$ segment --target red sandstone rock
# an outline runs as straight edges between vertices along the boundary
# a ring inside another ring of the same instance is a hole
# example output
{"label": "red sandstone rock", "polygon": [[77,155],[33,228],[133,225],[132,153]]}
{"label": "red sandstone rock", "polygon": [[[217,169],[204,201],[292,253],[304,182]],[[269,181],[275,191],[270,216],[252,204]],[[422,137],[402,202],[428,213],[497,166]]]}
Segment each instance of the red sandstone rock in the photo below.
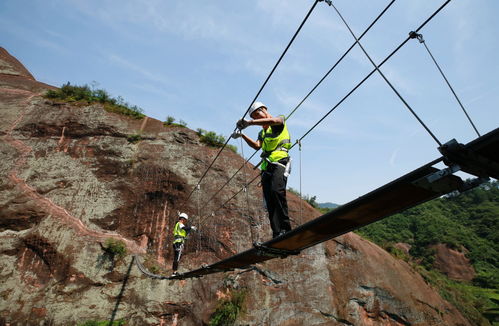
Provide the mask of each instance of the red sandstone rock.
{"label": "red sandstone rock", "polygon": [[[270,228],[262,206],[261,189],[255,186],[249,188],[250,207],[247,211],[245,195],[237,197],[224,208],[210,214],[257,172],[249,168],[239,175],[211,202],[206,202],[243,163],[244,159],[229,150],[224,151],[189,202],[187,196],[218,150],[201,145],[195,132],[186,128],[166,127],[159,121],[151,118],[136,120],[104,111],[99,105],[78,106],[46,101],[38,93],[52,87],[36,81],[20,63],[1,48],[0,55],[0,110],[3,118],[0,123],[0,177],[0,324],[41,324],[47,321],[57,325],[73,324],[89,320],[107,320],[114,313],[130,325],[202,325],[207,323],[221,293],[246,288],[245,313],[238,318],[241,325],[470,325],[460,313],[447,302],[404,262],[395,259],[379,247],[351,233],[306,250],[300,256],[273,260],[250,269],[179,282],[148,279],[136,269],[130,256],[112,262],[99,245],[108,238],[122,240],[130,252],[143,253],[150,266],[169,271],[171,259],[172,228],[176,220],[178,210],[186,211],[200,228],[188,241],[180,269],[189,269],[227,257],[250,247],[252,242],[270,239]],[[288,194],[292,225],[296,226],[319,215],[312,207],[292,194]],[[127,141],[127,135],[140,133],[144,139],[134,144]]]}
{"label": "red sandstone rock", "polygon": [[434,263],[435,267],[450,278],[456,280],[467,281],[471,281],[475,276],[475,272],[469,260],[464,253],[450,248],[444,244],[438,244],[432,247],[436,250],[435,257],[435,261]]}

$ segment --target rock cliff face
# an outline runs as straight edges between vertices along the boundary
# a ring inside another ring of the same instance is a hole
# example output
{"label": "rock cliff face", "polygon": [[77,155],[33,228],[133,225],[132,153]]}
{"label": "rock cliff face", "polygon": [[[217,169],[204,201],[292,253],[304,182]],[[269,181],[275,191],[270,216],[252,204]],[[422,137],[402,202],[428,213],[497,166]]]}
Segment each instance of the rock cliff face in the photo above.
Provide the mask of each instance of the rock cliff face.
{"label": "rock cliff face", "polygon": [[[178,210],[187,211],[200,229],[189,241],[180,267],[185,270],[218,260],[250,247],[252,241],[270,239],[269,225],[263,210],[260,190],[256,185],[249,188],[249,199],[242,193],[213,215],[210,214],[238,190],[244,182],[255,175],[254,169],[244,169],[211,202],[206,202],[243,163],[242,157],[228,150],[224,151],[197,191],[187,200],[189,193],[218,151],[200,143],[196,133],[186,128],[166,127],[159,121],[149,118],[138,120],[107,112],[99,105],[66,104],[46,100],[39,94],[52,87],[38,82],[17,60],[0,49],[0,159],[0,325],[77,325],[89,320],[125,320],[128,325],[206,325],[219,300],[233,289],[246,289],[243,312],[238,318],[238,325],[469,325],[465,318],[430,287],[405,263],[395,259],[379,247],[351,233],[304,251],[300,256],[273,260],[250,269],[182,281],[164,281],[149,279],[135,267],[131,254],[112,265],[101,245],[108,238],[123,240],[129,253],[139,253],[149,267],[158,266],[170,272],[172,231]],[[320,215],[312,208],[289,193],[291,219],[295,226]],[[129,135],[141,134],[139,142],[129,142]]]}

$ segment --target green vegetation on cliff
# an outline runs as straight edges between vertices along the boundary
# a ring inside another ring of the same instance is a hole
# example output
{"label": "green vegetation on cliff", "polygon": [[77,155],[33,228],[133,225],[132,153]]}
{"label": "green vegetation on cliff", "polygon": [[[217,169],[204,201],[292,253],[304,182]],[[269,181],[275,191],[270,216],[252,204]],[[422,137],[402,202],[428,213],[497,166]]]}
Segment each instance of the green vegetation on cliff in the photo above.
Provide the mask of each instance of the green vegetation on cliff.
{"label": "green vegetation on cliff", "polygon": [[246,289],[241,289],[239,290],[234,290],[229,293],[227,298],[222,298],[218,303],[215,312],[212,314],[209,325],[212,326],[230,326],[234,324],[239,314],[242,310],[243,305],[246,295]]}
{"label": "green vegetation on cliff", "polygon": [[167,116],[167,118],[163,123],[164,126],[169,127],[180,127],[184,128],[187,127],[187,122],[181,120],[180,119],[178,123],[175,122],[176,119],[175,118],[171,116]]}
{"label": "green vegetation on cliff", "polygon": [[[356,232],[383,247],[397,257],[413,263],[428,282],[438,288],[443,297],[457,306],[473,323],[482,324],[483,320],[481,314],[490,318],[490,311],[499,308],[497,299],[499,287],[499,182],[488,183],[462,194],[452,194],[418,206],[360,229]],[[442,242],[452,248],[465,253],[476,272],[476,276],[470,284],[463,282],[449,280],[446,276],[436,271],[434,267],[435,253],[431,246]],[[408,256],[392,246],[396,243],[407,243],[412,246]]]}
{"label": "green vegetation on cliff", "polygon": [[118,260],[124,258],[127,252],[125,244],[123,241],[114,239],[112,238],[107,238],[105,242],[104,249],[106,252],[110,254],[113,258],[117,258]]}
{"label": "green vegetation on cliff", "polygon": [[[200,137],[200,141],[205,144],[212,147],[223,147],[226,141],[225,137],[223,135],[219,135],[212,131],[207,131],[203,129],[199,128],[198,127],[197,132],[198,136]],[[226,147],[233,151],[235,153],[237,153],[237,147],[233,145],[227,144]]]}
{"label": "green vegetation on cliff", "polygon": [[105,110],[129,116],[138,119],[145,117],[141,108],[134,105],[133,106],[128,103],[121,97],[114,98],[110,96],[108,92],[102,89],[93,89],[87,85],[79,86],[71,85],[69,82],[61,86],[61,88],[54,90],[50,90],[46,92],[45,97],[51,99],[59,100],[67,102],[84,102],[89,104],[94,103],[101,103]]}

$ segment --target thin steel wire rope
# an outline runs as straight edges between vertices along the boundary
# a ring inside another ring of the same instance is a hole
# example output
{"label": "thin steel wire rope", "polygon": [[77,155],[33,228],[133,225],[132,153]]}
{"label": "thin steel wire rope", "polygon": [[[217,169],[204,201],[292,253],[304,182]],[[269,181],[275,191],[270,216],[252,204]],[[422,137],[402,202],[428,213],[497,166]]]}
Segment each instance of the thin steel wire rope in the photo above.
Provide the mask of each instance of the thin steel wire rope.
{"label": "thin steel wire rope", "polygon": [[[308,98],[322,83],[339,64],[353,48],[357,44],[356,40],[344,53],[337,61],[316,84],[309,92],[287,116],[286,119],[287,120],[295,113]],[[255,150],[255,151],[243,164],[229,179],[216,193],[205,202],[203,206],[205,206],[220,192],[222,191],[235,176],[249,161],[259,150]],[[396,0],[392,0],[380,13],[371,23],[364,31],[359,38],[359,40],[367,34],[367,33],[375,24],[386,12],[392,5]]]}
{"label": "thin steel wire rope", "polygon": [[337,61],[319,81],[289,114],[286,118],[286,120],[290,118],[295,112],[308,98],[319,86],[329,75],[342,61],[355,46],[367,33],[375,24],[386,12],[396,0],[392,0],[382,11],[364,31],[359,38],[359,39],[354,42],[348,49]]}
{"label": "thin steel wire rope", "polygon": [[240,189],[222,204],[219,207],[212,211],[212,213],[208,214],[207,214],[202,218],[200,220],[200,225],[203,225],[204,221],[208,218],[206,217],[212,216],[217,212],[238,195],[246,188],[244,187],[248,188],[259,176],[260,178],[260,174],[257,174],[249,183],[245,184],[245,186]]}
{"label": "thin steel wire rope", "polygon": [[427,45],[425,40],[423,38],[422,34],[414,33],[416,32],[411,32],[410,34],[411,38],[417,38],[419,42],[423,44],[426,50],[435,64],[440,73],[444,79],[454,96],[461,108],[471,125],[479,137],[481,136],[478,130],[467,111],[454,90],[443,71],[430,50]]}
{"label": "thin steel wire rope", "polygon": [[[354,88],[350,91],[319,120],[302,136],[297,140],[301,141],[314,129],[332,112],[340,105],[353,93],[373,74],[378,70],[374,68],[370,73],[363,78]],[[417,32],[420,30],[438,14],[451,0],[446,0],[438,9],[417,28],[416,31]],[[377,66],[378,68],[382,66],[410,40],[409,36],[398,46]],[[297,141],[292,145],[290,149],[291,149],[299,142]]]}
{"label": "thin steel wire rope", "polygon": [[[318,2],[323,0],[315,0],[314,3],[299,26],[297,30],[276,63],[264,82],[257,93],[254,98],[249,105],[242,117],[242,120],[246,116],[250,109],[252,104],[254,103],[273,74],[283,58],[301,30],[305,23],[308,19],[316,6]],[[232,133],[227,139],[211,163],[201,177],[197,184],[200,184],[217,159],[232,137]],[[189,200],[194,190],[194,188],[187,198],[187,202]],[[235,132],[237,128],[235,128],[234,131]]]}
{"label": "thin steel wire rope", "polygon": [[365,49],[359,41],[359,40],[346,21],[343,16],[336,7],[331,0],[330,4],[334,9],[345,25],[356,42],[375,69],[385,81],[397,96],[403,103],[406,107],[423,127],[437,143],[440,147],[442,144],[427,125],[423,121],[408,103],[404,98],[387,78],[372,59]]}
{"label": "thin steel wire rope", "polygon": [[[353,93],[369,78],[378,70],[375,68],[367,75],[351,90],[319,120],[303,135],[291,146],[290,150],[298,144],[314,129],[331,113],[349,97]],[[420,25],[415,31],[416,32],[420,31],[423,27],[435,17],[451,0],[446,0],[441,6]],[[394,49],[380,64],[376,66],[378,69],[383,65],[395,54],[411,39],[409,35],[405,40]],[[228,202],[237,196],[244,188],[242,188],[235,194],[216,209],[214,212],[225,206]],[[249,186],[260,175],[258,175],[249,182],[246,186]],[[207,217],[213,214],[204,216]]]}
{"label": "thin steel wire rope", "polygon": [[302,145],[300,141],[299,143],[299,166],[299,182],[300,204],[300,221],[303,221],[302,211],[303,213],[302,204],[303,203],[302,196]]}
{"label": "thin steel wire rope", "polygon": [[[245,168],[242,174],[243,176],[244,187],[244,191],[246,194],[246,206],[247,210],[246,212],[248,220],[249,218],[250,228],[250,235],[253,243],[255,241],[254,236],[253,228],[254,224],[253,219],[250,212],[249,193],[249,189],[246,185],[248,176],[246,167],[247,167],[246,162],[243,165]],[[244,160],[244,154],[243,139],[244,138],[240,137],[241,147],[241,153]]]}

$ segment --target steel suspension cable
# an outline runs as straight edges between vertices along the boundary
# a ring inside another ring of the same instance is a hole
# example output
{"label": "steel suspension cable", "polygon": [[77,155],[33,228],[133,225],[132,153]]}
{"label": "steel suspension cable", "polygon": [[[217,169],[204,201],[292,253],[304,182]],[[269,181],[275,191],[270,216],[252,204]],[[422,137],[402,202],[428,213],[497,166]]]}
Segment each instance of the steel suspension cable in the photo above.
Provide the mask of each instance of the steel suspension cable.
{"label": "steel suspension cable", "polygon": [[413,115],[426,130],[437,143],[440,146],[442,146],[441,142],[438,139],[407,102],[393,85],[387,78],[372,59],[360,42],[342,15],[332,2],[330,4],[334,9],[345,25],[349,31],[352,36],[356,41],[359,46],[368,59],[375,68],[375,69],[395,93],[403,103],[406,107]]}
{"label": "steel suspension cable", "polygon": [[[358,40],[355,41],[348,49],[338,60],[329,70],[319,81],[291,112],[285,119],[289,119],[295,112],[308,98],[318,87],[329,75],[342,61],[355,46],[375,24],[385,13],[391,6],[396,0],[392,0],[384,9],[373,21],[361,35]],[[331,2],[327,2],[328,4]]]}
{"label": "steel suspension cable", "polygon": [[[288,115],[286,118],[287,121],[297,110],[320,85],[330,74],[342,61],[354,47],[358,43],[355,41],[344,53],[337,61],[329,70],[316,84],[309,92],[299,103]],[[396,0],[392,0],[371,23],[364,31],[358,40],[362,39],[367,33],[386,12],[392,5]],[[203,206],[205,206],[227,185],[244,166],[254,156],[258,150],[256,150],[245,162],[229,179],[214,195],[205,202]]]}
{"label": "steel suspension cable", "polygon": [[302,214],[303,209],[302,208],[303,199],[302,201],[302,146],[301,142],[298,142],[299,148],[299,187],[300,205],[300,221],[304,220],[303,219]]}
{"label": "steel suspension cable", "polygon": [[[353,93],[375,72],[378,70],[374,69],[366,76],[349,92],[318,121],[303,135],[291,146],[290,151],[296,144],[300,144],[303,139],[314,129],[333,111],[340,105]],[[420,31],[423,27],[435,17],[451,0],[447,0],[429,17],[416,29],[416,32]],[[404,41],[387,56],[377,67],[378,69],[385,63],[407,43],[410,38],[411,37],[407,37]],[[391,5],[393,1],[392,1],[373,22],[363,34],[365,34],[372,26],[386,11]],[[238,195],[245,188],[242,188],[234,195],[225,202],[218,208],[214,211],[217,211],[221,208],[227,203]],[[244,163],[229,180],[216,193],[217,195],[244,166]],[[249,186],[260,175],[258,175],[246,186]],[[253,154],[246,162],[250,160],[257,152],[256,150]],[[206,204],[214,198],[213,195],[206,203]],[[353,45],[357,44],[358,40],[353,44]],[[291,114],[295,112],[291,112],[288,117],[292,115]],[[347,50],[350,51],[351,49]]]}
{"label": "steel suspension cable", "polygon": [[[269,80],[292,44],[311,14],[315,8],[318,2],[325,1],[323,0],[315,0],[312,6],[299,26],[297,30],[291,39],[271,71],[257,93],[254,98],[249,105],[242,117],[243,120],[251,108],[251,106],[256,100]],[[200,179],[197,183],[199,185],[215,162],[232,137],[232,133],[225,142],[211,163],[203,174]],[[194,188],[187,198],[187,202],[191,196],[194,191]],[[233,130],[236,131],[237,127]]]}
{"label": "steel suspension cable", "polygon": [[415,32],[410,32],[409,34],[411,38],[416,38],[419,42],[423,44],[431,58],[435,64],[454,96],[473,128],[479,137],[481,136],[478,130],[472,120],[467,111],[464,107],[462,103],[451,85],[447,78],[429,49],[422,35]]}
{"label": "steel suspension cable", "polygon": [[[298,140],[301,141],[314,129],[332,112],[340,105],[353,93],[378,69],[374,69],[365,77],[350,91],[334,106],[318,121]],[[446,0],[438,9],[417,28],[415,32],[417,32],[420,30],[440,12],[451,0]],[[377,66],[378,68],[382,66],[410,40],[410,37],[408,37],[394,50]],[[290,149],[294,147],[298,142],[292,145]]]}

